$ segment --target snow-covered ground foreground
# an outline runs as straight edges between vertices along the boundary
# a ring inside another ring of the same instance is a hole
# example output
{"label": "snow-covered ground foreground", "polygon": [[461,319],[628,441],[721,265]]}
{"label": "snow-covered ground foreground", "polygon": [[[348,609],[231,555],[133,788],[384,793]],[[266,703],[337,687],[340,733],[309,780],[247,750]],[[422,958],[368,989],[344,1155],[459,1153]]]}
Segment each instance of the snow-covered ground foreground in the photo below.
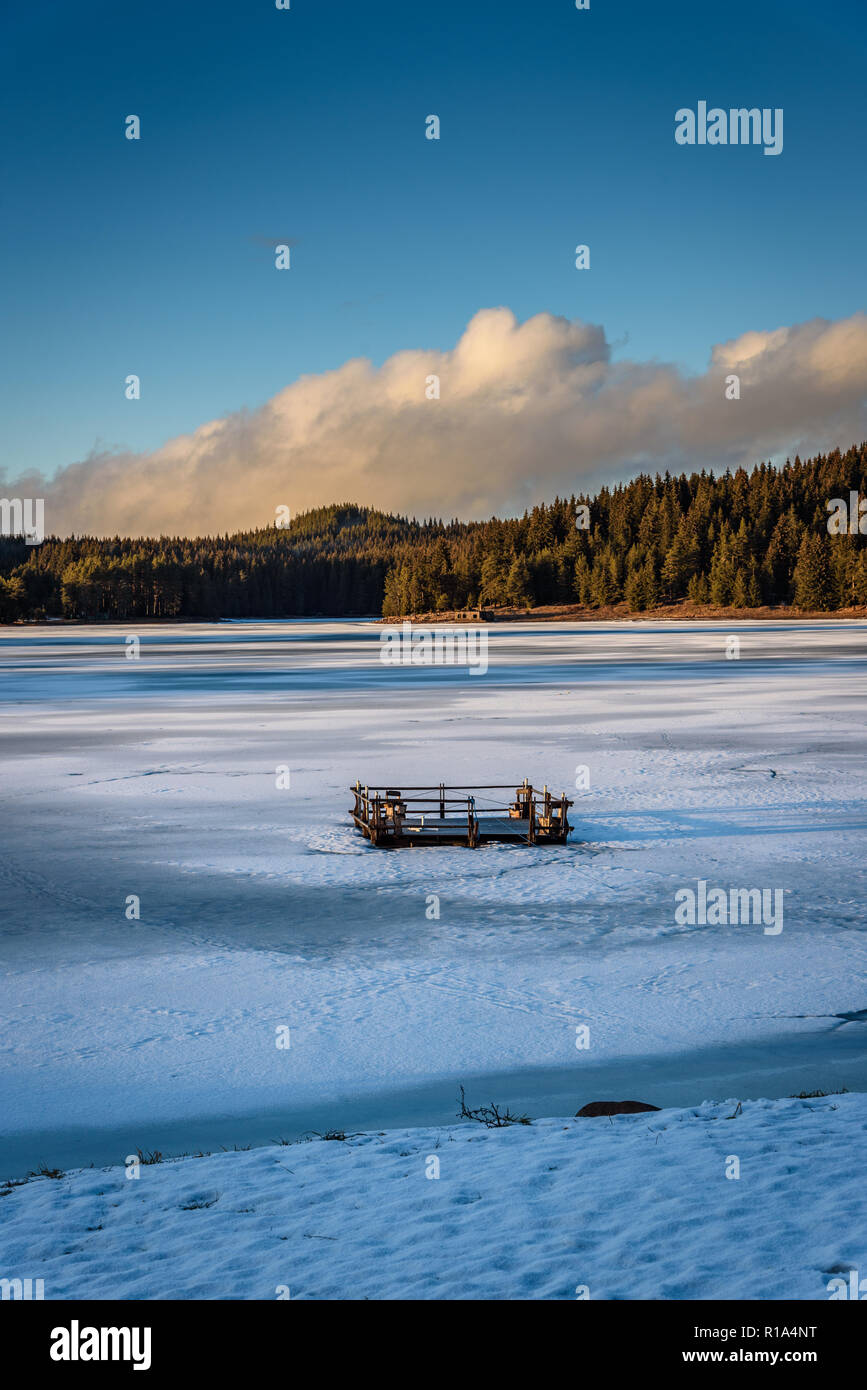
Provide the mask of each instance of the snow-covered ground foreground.
{"label": "snow-covered ground foreground", "polygon": [[[119,1163],[136,1147],[174,1153],[295,1137],[307,1129],[395,1129],[453,1122],[457,1089],[540,1116],[572,1113],[587,1101],[614,1096],[684,1107],[727,1096],[780,1097],[804,1090],[867,1090],[867,1022],[835,1017],[865,1009],[867,627],[856,623],[752,624],[503,625],[491,629],[488,674],[445,668],[388,668],[379,663],[380,628],[366,622],[146,627],[139,660],[127,660],[128,627],[5,629],[0,636],[0,903],[0,1177],[37,1167]],[[573,842],[566,846],[376,851],[358,837],[347,817],[349,783],[506,782],[526,777],[575,795]],[[712,887],[782,891],[783,928],[678,923],[674,895],[702,880]],[[574,791],[577,767],[588,768],[589,790]],[[740,659],[725,657],[731,632],[740,636]]]}
{"label": "snow-covered ground foreground", "polygon": [[469,1122],[452,1128],[384,1132],[144,1166],[136,1180],[119,1168],[83,1170],[59,1179],[38,1178],[1,1197],[0,1266],[7,1277],[43,1279],[45,1299],[363,1299],[415,1298],[490,1299],[829,1299],[832,1279],[851,1287],[850,1270],[867,1273],[867,1228],[862,1161],[867,1133],[867,1096],[843,1095],[818,1099],[706,1104],[694,1109],[596,1119],[541,1120],[528,1127],[487,1130]]}

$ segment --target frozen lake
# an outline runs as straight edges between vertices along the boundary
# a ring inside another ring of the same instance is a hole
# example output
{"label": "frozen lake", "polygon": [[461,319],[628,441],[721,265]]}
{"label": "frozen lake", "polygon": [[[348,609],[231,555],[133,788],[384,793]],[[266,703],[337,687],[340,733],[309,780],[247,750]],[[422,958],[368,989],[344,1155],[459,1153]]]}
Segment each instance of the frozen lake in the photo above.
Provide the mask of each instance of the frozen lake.
{"label": "frozen lake", "polygon": [[[47,1164],[119,1163],[136,1146],[172,1153],[293,1136],[310,1129],[442,1124],[454,1118],[459,1083],[472,1103],[494,1100],[536,1115],[569,1114],[590,1099],[635,1097],[662,1106],[867,1086],[867,1023],[832,1016],[867,1008],[865,902],[867,626],[858,623],[499,625],[491,629],[488,673],[471,677],[464,668],[386,667],[379,661],[380,627],[368,622],[0,628],[0,923],[0,1176]],[[347,816],[350,782],[517,782],[525,777],[575,796],[569,846],[376,851],[359,839]],[[783,890],[784,927],[771,935],[760,925],[682,925],[675,920],[675,894],[704,880],[712,887]],[[726,638],[740,637],[740,659],[726,659]],[[577,767],[589,769],[589,789],[574,791]],[[141,638],[139,660],[126,659],[129,635]],[[131,895],[141,903],[138,921],[124,915]],[[587,1026],[590,1046],[576,1049],[576,1028]],[[277,768],[290,768],[290,787],[278,787]]]}

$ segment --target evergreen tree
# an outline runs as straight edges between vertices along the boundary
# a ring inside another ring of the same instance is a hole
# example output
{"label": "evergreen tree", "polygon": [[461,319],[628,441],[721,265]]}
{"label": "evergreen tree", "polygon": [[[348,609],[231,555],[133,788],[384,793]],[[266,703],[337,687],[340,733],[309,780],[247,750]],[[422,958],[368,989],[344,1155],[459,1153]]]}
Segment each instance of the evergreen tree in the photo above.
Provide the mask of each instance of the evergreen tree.
{"label": "evergreen tree", "polygon": [[512,561],[506,583],[505,590],[508,602],[518,607],[530,607],[533,601],[531,590],[530,574],[526,559],[521,555],[516,555]]}
{"label": "evergreen tree", "polygon": [[827,538],[807,532],[801,542],[794,574],[796,606],[803,609],[824,611],[833,608],[835,603],[834,584]]}

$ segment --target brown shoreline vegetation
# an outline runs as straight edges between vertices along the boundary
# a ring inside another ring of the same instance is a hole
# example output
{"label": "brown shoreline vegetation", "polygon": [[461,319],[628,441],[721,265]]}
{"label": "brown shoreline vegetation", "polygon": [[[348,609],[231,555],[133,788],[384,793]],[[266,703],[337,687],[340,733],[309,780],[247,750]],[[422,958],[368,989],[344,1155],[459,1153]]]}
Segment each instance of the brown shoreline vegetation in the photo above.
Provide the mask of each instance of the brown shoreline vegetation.
{"label": "brown shoreline vegetation", "polygon": [[531,609],[506,608],[494,610],[491,617],[480,619],[470,619],[458,616],[461,610],[448,613],[432,612],[376,619],[379,624],[395,625],[408,620],[415,625],[444,624],[464,624],[478,621],[487,626],[501,622],[539,622],[611,623],[615,622],[636,624],[651,621],[739,622],[750,621],[867,621],[867,606],[856,606],[832,611],[801,609],[791,605],[763,606],[754,608],[721,607],[684,600],[678,603],[665,604],[637,613],[624,602],[598,609],[578,604],[548,605]]}

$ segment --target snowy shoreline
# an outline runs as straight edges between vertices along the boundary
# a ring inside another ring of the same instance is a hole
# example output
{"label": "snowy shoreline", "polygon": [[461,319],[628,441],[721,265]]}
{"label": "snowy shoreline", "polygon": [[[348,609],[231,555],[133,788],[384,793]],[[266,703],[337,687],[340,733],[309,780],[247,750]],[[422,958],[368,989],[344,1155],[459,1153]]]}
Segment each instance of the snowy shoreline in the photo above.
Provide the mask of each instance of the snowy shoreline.
{"label": "snowy shoreline", "polygon": [[594,1119],[549,1119],[492,1131],[469,1122],[444,1128],[392,1130],[144,1165],[132,1179],[123,1168],[88,1169],[0,1190],[0,1272],[5,1278],[43,1280],[44,1299],[710,1299],[827,1300],[831,1281],[867,1269],[867,1215],[860,1161],[867,1125],[867,1094],[794,1100],[706,1103],[692,1109]]}
{"label": "snowy shoreline", "polygon": [[867,1024],[857,1022],[838,1031],[833,1022],[804,1021],[795,1035],[775,1035],[683,1053],[639,1056],[553,1067],[516,1068],[507,1072],[435,1078],[424,1083],[381,1091],[371,1090],[360,1079],[354,1090],[304,1104],[274,1103],[270,1096],[262,1106],[214,1115],[203,1096],[203,1112],[176,1117],[173,1106],[161,1118],[153,1101],[150,1116],[111,1126],[63,1126],[53,1129],[9,1130],[0,1137],[0,1180],[21,1178],[37,1162],[58,1169],[113,1164],[133,1150],[159,1151],[168,1158],[224,1148],[265,1146],[287,1139],[294,1142],[310,1132],[448,1127],[456,1118],[459,1087],[464,1083],[468,1094],[541,1119],[567,1113],[600,1096],[630,1096],[663,1108],[696,1105],[704,1098],[734,1093],[750,1098],[785,1099],[812,1092],[867,1091]]}

